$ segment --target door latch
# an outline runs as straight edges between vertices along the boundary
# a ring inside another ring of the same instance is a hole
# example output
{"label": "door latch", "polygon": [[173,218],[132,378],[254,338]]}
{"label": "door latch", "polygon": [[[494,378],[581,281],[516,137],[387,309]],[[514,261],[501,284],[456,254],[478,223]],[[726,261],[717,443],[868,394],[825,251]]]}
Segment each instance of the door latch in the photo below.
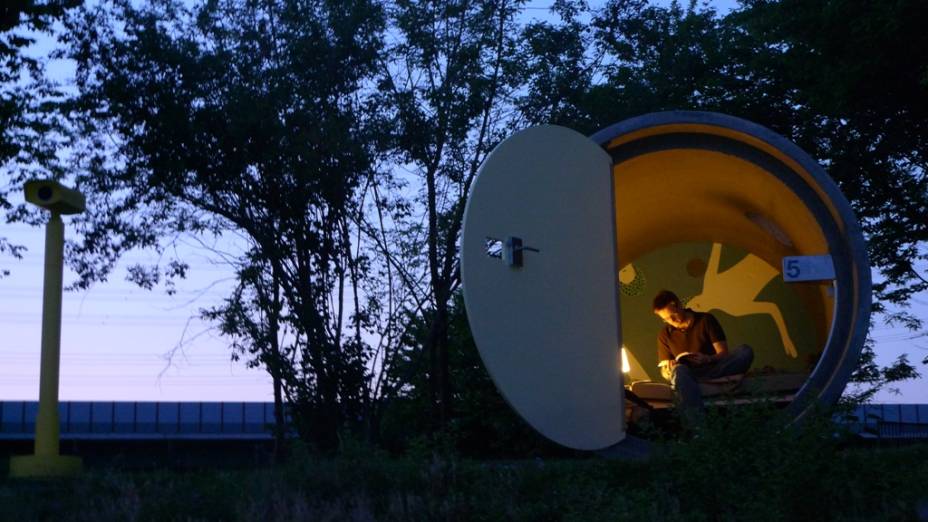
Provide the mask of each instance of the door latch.
{"label": "door latch", "polygon": [[532,247],[524,246],[521,238],[510,236],[505,241],[503,251],[503,257],[508,266],[517,268],[522,267],[524,263],[523,252],[526,251],[534,252],[538,253],[540,250]]}

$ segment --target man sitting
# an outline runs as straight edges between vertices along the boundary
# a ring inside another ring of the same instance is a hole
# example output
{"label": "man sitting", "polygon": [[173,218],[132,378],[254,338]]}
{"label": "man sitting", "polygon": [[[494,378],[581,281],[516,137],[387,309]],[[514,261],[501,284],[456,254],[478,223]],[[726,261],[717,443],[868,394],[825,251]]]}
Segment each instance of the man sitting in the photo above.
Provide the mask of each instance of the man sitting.
{"label": "man sitting", "polygon": [[663,377],[670,381],[684,420],[691,423],[699,419],[703,410],[703,401],[698,382],[727,376],[745,373],[753,362],[753,351],[750,346],[742,345],[730,353],[724,331],[715,317],[708,313],[697,312],[682,306],[680,300],[673,292],[663,290],[655,296],[651,308],[665,323],[657,336],[658,359]]}

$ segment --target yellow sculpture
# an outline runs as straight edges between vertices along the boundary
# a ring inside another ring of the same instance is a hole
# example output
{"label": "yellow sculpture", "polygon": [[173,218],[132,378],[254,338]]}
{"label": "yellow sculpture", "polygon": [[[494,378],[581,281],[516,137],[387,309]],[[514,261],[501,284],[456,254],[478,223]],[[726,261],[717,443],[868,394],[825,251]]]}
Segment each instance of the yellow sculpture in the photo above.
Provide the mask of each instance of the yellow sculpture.
{"label": "yellow sculpture", "polygon": [[46,230],[45,261],[39,407],[36,423],[34,455],[13,456],[10,461],[10,476],[15,477],[47,477],[73,475],[79,473],[82,465],[79,457],[59,455],[58,387],[59,379],[63,262],[64,230],[61,214],[72,214],[84,211],[84,197],[78,192],[62,186],[54,181],[28,181],[25,186],[26,200],[51,212]]}

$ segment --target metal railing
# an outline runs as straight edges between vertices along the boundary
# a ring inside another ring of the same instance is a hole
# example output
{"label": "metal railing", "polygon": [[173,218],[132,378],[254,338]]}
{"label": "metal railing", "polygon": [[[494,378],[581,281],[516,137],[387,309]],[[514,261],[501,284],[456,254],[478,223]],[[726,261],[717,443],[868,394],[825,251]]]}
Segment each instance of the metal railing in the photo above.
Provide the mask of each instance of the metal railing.
{"label": "metal railing", "polygon": [[[59,403],[59,418],[61,439],[272,439],[274,420],[273,403],[259,402],[219,402],[67,401]],[[34,437],[38,403],[34,401],[0,401],[0,439],[13,440],[30,439]]]}
{"label": "metal railing", "polygon": [[845,425],[854,433],[863,439],[878,440],[914,440],[923,439],[928,440],[928,404],[868,404],[859,406],[848,414],[835,419]]}

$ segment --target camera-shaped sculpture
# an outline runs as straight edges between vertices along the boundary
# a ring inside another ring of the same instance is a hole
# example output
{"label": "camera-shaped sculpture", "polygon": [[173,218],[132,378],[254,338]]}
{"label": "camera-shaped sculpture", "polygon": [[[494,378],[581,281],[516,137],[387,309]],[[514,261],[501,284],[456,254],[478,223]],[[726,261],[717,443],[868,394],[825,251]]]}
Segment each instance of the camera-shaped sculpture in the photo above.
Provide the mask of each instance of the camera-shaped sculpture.
{"label": "camera-shaped sculpture", "polygon": [[76,190],[68,188],[53,180],[32,180],[25,183],[24,189],[26,201],[58,214],[75,214],[85,211],[85,197]]}
{"label": "camera-shaped sculpture", "polygon": [[25,200],[50,212],[50,216],[46,228],[40,381],[39,386],[39,408],[36,421],[34,454],[13,456],[10,461],[10,475],[14,477],[48,477],[73,475],[80,472],[82,465],[80,457],[60,455],[58,398],[60,355],[64,235],[64,225],[61,214],[75,214],[85,211],[85,198],[80,192],[66,187],[53,180],[32,180],[24,183]]}

